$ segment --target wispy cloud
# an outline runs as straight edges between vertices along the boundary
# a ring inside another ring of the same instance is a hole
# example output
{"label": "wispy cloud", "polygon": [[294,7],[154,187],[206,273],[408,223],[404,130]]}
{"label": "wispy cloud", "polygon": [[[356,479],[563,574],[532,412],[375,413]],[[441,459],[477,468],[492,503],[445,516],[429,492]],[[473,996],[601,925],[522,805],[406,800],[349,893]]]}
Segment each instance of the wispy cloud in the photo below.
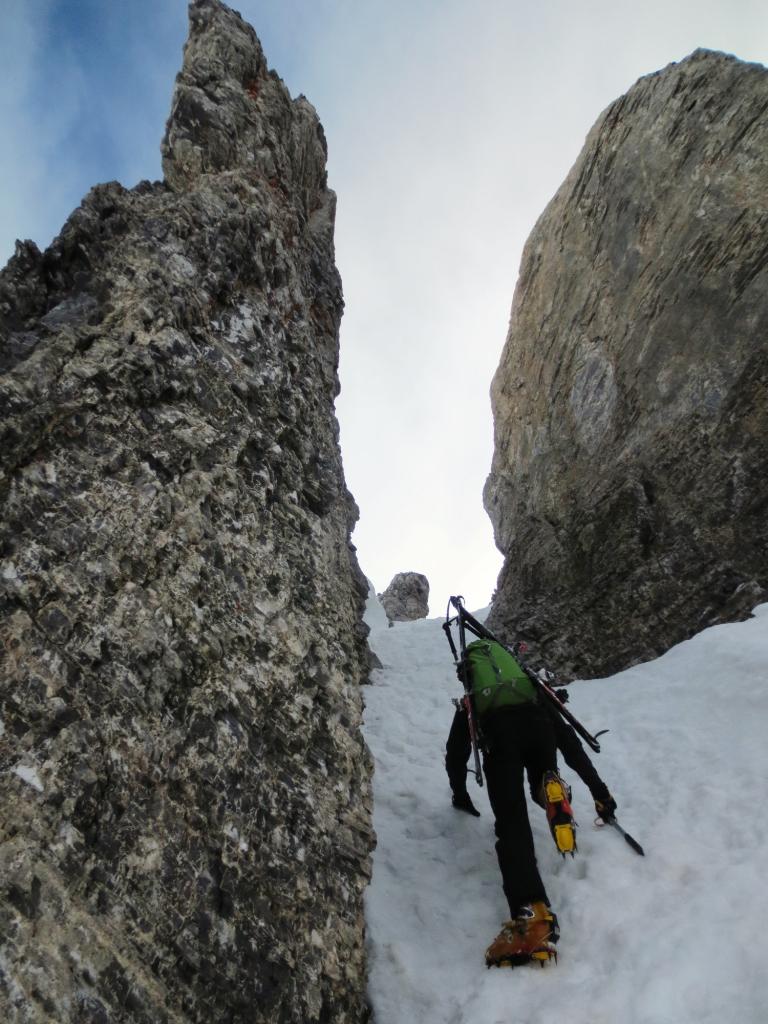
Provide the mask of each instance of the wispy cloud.
{"label": "wispy cloud", "polygon": [[0,112],[4,142],[0,152],[0,237],[2,241],[0,260],[10,255],[16,233],[28,237],[48,237],[44,207],[52,193],[57,196],[64,188],[61,175],[53,172],[53,161],[57,158],[62,132],[62,121],[67,117],[70,89],[65,93],[58,92],[47,110],[38,99],[45,89],[41,69],[45,66],[46,32],[51,4],[42,0],[34,5],[15,4],[3,19],[3,30],[0,34],[0,65],[3,77],[0,92]]}
{"label": "wispy cloud", "polygon": [[118,179],[130,187],[143,177],[160,177],[159,144],[169,107],[173,79],[181,60],[181,49],[186,33],[186,3],[178,0],[163,6],[143,1],[118,8],[91,0],[68,4],[47,0],[36,0],[31,4],[14,3],[5,15],[0,40],[0,115],[6,145],[0,151],[0,261],[4,262],[12,252],[15,237],[31,238],[42,246],[47,245],[85,193],[100,181]]}

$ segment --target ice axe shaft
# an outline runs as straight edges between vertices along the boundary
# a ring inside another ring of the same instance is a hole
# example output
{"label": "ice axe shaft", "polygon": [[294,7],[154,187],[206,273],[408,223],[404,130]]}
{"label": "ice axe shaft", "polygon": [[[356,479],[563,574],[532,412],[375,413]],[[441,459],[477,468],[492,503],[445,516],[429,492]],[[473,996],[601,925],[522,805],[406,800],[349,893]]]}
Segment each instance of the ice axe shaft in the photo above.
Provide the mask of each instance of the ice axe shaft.
{"label": "ice axe shaft", "polygon": [[606,823],[614,828],[623,836],[625,840],[635,852],[644,857],[644,851],[641,845],[621,827],[615,818],[608,818]]}
{"label": "ice axe shaft", "polygon": [[[483,787],[483,775],[480,756],[481,739],[475,714],[471,688],[465,669],[466,665],[466,640],[462,615],[464,611],[462,605],[463,597],[450,597],[446,619],[443,627],[451,649],[456,664],[461,667],[460,678],[464,688],[464,694],[456,705],[463,707],[466,714],[473,758],[474,768],[468,770],[474,774],[478,785]],[[450,631],[452,621],[457,621],[459,632],[460,654],[457,650]],[[452,603],[457,610],[456,620],[450,618],[450,607]]]}

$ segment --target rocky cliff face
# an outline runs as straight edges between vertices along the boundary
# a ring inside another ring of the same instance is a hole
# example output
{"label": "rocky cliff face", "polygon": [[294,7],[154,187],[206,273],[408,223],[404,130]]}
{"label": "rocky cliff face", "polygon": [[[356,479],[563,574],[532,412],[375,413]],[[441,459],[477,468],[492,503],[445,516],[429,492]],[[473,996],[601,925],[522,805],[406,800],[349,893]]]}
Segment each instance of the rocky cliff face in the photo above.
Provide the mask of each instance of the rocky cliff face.
{"label": "rocky cliff face", "polygon": [[600,116],[570,174],[540,219],[525,247],[506,346],[492,386],[496,450],[484,497],[505,561],[488,625],[527,637],[562,672],[583,675],[604,674],[657,654],[708,623],[746,614],[768,583],[768,369],[768,70],[719,54],[701,51],[639,82]]}
{"label": "rocky cliff face", "polygon": [[365,1016],[362,894],[371,850],[369,759],[359,731],[366,647],[361,617],[367,589],[348,539],[357,511],[344,483],[334,413],[342,294],[333,254],[334,195],[326,186],[324,135],[313,109],[303,97],[294,101],[267,64],[252,29],[217,0],[192,0],[190,33],[163,146],[166,181],[126,190],[116,182],[93,189],[46,252],[21,242],[0,279],[0,556],[2,661],[0,876],[0,1017],[18,1022],[353,1022]]}
{"label": "rocky cliff face", "polygon": [[428,613],[429,583],[425,575],[414,572],[403,572],[395,575],[387,588],[379,597],[381,603],[390,621],[407,621],[426,617]]}

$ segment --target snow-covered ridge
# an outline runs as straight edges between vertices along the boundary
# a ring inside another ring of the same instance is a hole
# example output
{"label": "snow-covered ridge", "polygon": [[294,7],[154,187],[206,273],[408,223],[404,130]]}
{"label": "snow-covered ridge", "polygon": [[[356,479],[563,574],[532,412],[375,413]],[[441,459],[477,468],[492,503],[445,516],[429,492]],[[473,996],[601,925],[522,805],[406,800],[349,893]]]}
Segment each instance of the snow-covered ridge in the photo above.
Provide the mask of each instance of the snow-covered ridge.
{"label": "snow-covered ridge", "polygon": [[374,823],[379,839],[366,909],[370,950],[370,997],[381,1024],[493,1024],[513,1021],[528,1024],[722,1024],[723,1020],[763,1024],[768,1004],[766,973],[768,899],[763,879],[768,822],[761,806],[768,768],[768,605],[759,605],[750,621],[710,628],[659,658],[606,679],[577,682],[571,686],[571,708],[591,731],[610,728],[594,761],[617,798],[619,820],[645,846],[646,858],[637,857],[613,830],[597,830],[590,795],[578,778],[564,771],[573,787],[579,846],[575,860],[561,858],[551,841],[542,810],[529,807],[541,870],[561,926],[558,966],[486,971],[483,954],[507,912],[494,850],[493,819],[485,794],[469,780],[470,793],[483,815],[478,820],[454,811],[442,762],[458,684],[439,618],[398,624],[390,630],[369,601],[370,644],[383,664],[366,690],[365,734],[376,761]]}

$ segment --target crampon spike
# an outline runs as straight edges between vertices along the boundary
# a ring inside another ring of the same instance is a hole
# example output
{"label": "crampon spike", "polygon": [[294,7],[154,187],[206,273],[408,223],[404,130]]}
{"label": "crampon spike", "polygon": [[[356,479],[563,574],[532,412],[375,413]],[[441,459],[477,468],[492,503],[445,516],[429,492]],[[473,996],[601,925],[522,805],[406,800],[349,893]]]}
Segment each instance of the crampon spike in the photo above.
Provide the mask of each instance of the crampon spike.
{"label": "crampon spike", "polygon": [[488,961],[486,965],[489,970],[492,967],[511,969],[518,966],[533,965],[537,963],[542,969],[553,959],[556,965],[558,961],[557,951],[552,948],[538,950],[526,955],[510,956],[511,955],[500,957],[496,960]]}
{"label": "crampon spike", "polygon": [[548,949],[546,950],[536,951],[531,956],[531,963],[538,962],[541,968],[544,968],[553,959],[557,965],[557,952],[553,949]]}

